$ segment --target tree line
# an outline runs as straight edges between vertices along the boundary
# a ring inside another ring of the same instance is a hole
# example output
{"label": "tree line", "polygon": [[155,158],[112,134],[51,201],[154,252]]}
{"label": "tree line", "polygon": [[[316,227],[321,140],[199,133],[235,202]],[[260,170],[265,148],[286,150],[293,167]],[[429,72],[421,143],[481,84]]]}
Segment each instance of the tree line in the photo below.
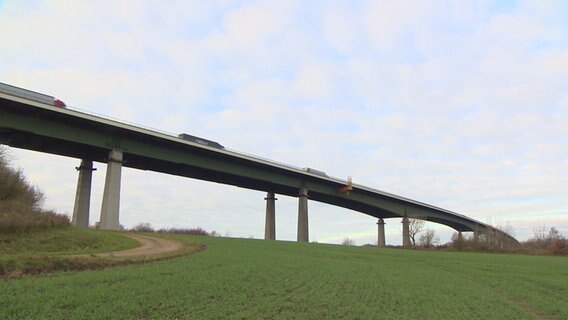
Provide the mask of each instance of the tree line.
{"label": "tree line", "polygon": [[[416,219],[409,219],[409,232],[411,241],[413,248],[432,248],[449,249],[463,251],[481,251],[538,254],[568,255],[568,240],[557,228],[553,227],[548,229],[543,225],[539,226],[533,230],[533,237],[526,241],[520,242],[520,245],[511,245],[508,238],[502,234],[495,234],[491,235],[483,232],[475,232],[471,234],[454,233],[449,243],[439,245],[439,239],[436,235],[434,230],[430,228],[425,228],[425,219],[414,218]],[[506,224],[498,223],[496,228],[508,234],[514,235],[514,230],[510,224]]]}

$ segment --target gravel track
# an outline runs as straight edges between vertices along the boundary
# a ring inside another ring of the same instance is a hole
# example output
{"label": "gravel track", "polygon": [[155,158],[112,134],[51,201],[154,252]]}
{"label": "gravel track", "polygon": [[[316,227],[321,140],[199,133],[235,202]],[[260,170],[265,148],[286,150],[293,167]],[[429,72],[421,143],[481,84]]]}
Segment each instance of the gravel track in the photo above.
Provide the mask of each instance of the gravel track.
{"label": "gravel track", "polygon": [[141,243],[141,246],[136,248],[120,251],[110,252],[104,253],[90,254],[90,256],[103,257],[128,257],[150,255],[160,254],[169,252],[177,250],[182,247],[182,243],[178,241],[170,240],[148,236],[145,236],[133,234],[126,234],[124,235]]}

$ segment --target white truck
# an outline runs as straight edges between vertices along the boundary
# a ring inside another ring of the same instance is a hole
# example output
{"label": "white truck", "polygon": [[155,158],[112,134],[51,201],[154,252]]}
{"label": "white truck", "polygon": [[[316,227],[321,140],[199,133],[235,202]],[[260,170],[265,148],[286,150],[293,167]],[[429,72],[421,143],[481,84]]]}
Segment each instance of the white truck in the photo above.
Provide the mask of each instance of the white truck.
{"label": "white truck", "polygon": [[66,106],[64,102],[51,96],[24,89],[3,83],[0,82],[0,93],[2,93],[14,96],[31,100],[42,103],[61,108],[65,108]]}

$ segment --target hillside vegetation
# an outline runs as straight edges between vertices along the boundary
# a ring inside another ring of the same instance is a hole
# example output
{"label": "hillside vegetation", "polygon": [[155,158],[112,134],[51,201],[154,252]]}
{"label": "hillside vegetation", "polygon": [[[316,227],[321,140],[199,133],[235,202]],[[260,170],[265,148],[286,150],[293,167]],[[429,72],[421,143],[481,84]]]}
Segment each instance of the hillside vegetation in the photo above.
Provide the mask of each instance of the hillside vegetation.
{"label": "hillside vegetation", "polygon": [[184,241],[204,243],[209,248],[201,253],[148,264],[132,265],[95,271],[54,273],[47,276],[3,281],[0,287],[0,319],[40,318],[63,319],[360,319],[568,319],[567,295],[568,291],[568,261],[565,257],[425,251],[328,245],[287,242],[175,235]]}
{"label": "hillside vegetation", "polygon": [[41,208],[44,198],[44,194],[36,187],[30,184],[26,179],[21,170],[14,169],[8,165],[5,149],[0,146],[0,234],[29,232],[51,228],[57,228],[68,227],[70,224],[69,218],[65,215],[58,214],[52,211],[44,210]]}

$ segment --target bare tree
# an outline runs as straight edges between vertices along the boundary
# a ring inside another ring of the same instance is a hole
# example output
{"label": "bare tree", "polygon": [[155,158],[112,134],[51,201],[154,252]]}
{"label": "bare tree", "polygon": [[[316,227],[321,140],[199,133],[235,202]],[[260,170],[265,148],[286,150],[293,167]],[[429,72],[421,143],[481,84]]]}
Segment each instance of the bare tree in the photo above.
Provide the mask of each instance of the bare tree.
{"label": "bare tree", "polygon": [[555,227],[551,227],[548,233],[547,238],[550,241],[560,240],[564,238],[563,237],[560,233]]}
{"label": "bare tree", "polygon": [[222,235],[214,230],[212,231],[208,234],[212,237],[221,237]]}
{"label": "bare tree", "polygon": [[535,226],[533,230],[533,239],[536,241],[543,241],[546,239],[547,235],[546,227],[544,224],[540,224],[536,226]]}
{"label": "bare tree", "polygon": [[348,237],[345,237],[342,242],[342,245],[351,246],[355,244],[354,240]]}
{"label": "bare tree", "polygon": [[424,231],[425,224],[425,220],[418,217],[414,217],[416,218],[409,218],[409,236],[411,240],[413,248],[414,247],[416,247],[416,238],[419,233],[423,231]]}
{"label": "bare tree", "polygon": [[501,233],[496,233],[495,238],[496,242],[495,246],[496,245],[498,249],[508,249],[511,245],[511,239],[506,235],[508,235],[512,237],[516,234],[512,225],[509,221],[501,221],[497,223],[497,229],[498,229],[503,232]]}
{"label": "bare tree", "polygon": [[425,248],[429,248],[435,244],[439,242],[439,237],[436,236],[435,231],[434,229],[428,228],[420,235],[419,240],[419,245]]}
{"label": "bare tree", "polygon": [[514,229],[510,221],[499,221],[496,225],[497,229],[498,229],[514,237],[515,233]]}
{"label": "bare tree", "polygon": [[140,232],[154,232],[154,230],[150,223],[146,222],[143,222],[138,224],[131,229],[131,231]]}

